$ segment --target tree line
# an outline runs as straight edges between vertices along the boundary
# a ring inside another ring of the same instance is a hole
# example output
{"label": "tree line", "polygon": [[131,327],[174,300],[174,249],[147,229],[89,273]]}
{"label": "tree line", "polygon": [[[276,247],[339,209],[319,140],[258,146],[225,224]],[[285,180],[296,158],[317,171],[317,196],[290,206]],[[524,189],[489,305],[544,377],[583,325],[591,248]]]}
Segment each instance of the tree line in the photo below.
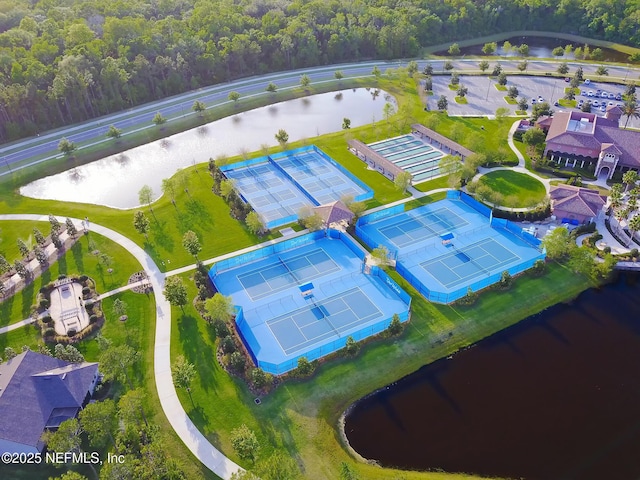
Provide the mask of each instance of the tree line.
{"label": "tree line", "polygon": [[112,2],[108,0],[69,0],[64,2],[15,0],[3,0],[0,9],[0,142],[35,134],[43,130],[88,119],[189,90],[241,77],[288,69],[367,59],[387,59],[417,56],[423,46],[516,29],[566,30],[592,37],[640,45],[640,16],[632,0],[599,3],[588,0],[525,3],[514,0],[475,2],[471,0],[380,0],[300,0],[286,1],[264,0],[199,0],[193,3],[182,0]]}

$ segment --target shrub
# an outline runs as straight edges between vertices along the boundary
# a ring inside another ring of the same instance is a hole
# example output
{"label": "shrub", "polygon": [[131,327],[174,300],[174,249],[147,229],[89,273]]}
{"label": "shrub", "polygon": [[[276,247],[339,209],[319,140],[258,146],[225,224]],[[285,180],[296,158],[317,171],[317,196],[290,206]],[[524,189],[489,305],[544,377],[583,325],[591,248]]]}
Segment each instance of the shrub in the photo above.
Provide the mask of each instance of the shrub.
{"label": "shrub", "polygon": [[232,369],[240,373],[244,372],[246,362],[245,357],[239,351],[235,351],[230,355],[229,360],[229,364]]}
{"label": "shrub", "polygon": [[91,294],[91,289],[88,287],[83,287],[82,290],[82,294],[85,296],[87,296]]}
{"label": "shrub", "polygon": [[84,284],[88,279],[89,278],[85,275],[80,275],[78,278],[79,281]]}
{"label": "shrub", "polygon": [[540,259],[535,262],[532,268],[532,273],[536,276],[541,276],[546,270],[546,265],[545,261]]}
{"label": "shrub", "polygon": [[230,354],[236,351],[236,346],[234,340],[232,336],[228,335],[222,339],[221,344],[222,351],[226,354]]}
{"label": "shrub", "polygon": [[509,272],[505,270],[505,271],[502,272],[501,278],[499,282],[499,285],[501,289],[507,289],[512,285],[513,279]]}
{"label": "shrub", "polygon": [[67,331],[67,335],[70,337],[74,336],[77,332],[75,329],[70,329]]}
{"label": "shrub", "polygon": [[94,314],[90,316],[89,319],[90,324],[93,324],[98,321],[100,317],[98,317],[98,316]]}
{"label": "shrub", "polygon": [[346,341],[345,350],[348,356],[354,356],[358,353],[359,347],[357,343],[352,336],[349,336]]}
{"label": "shrub", "polygon": [[44,298],[42,299],[41,299],[39,303],[39,307],[43,309],[47,309],[50,305],[50,303],[48,299]]}
{"label": "shrub", "polygon": [[391,322],[387,329],[388,334],[392,336],[394,336],[399,335],[402,331],[403,330],[403,326],[397,313],[392,316],[392,318]]}
{"label": "shrub", "polygon": [[603,249],[603,250],[605,254],[610,254],[611,252],[611,247],[607,246]]}
{"label": "shrub", "polygon": [[473,305],[477,300],[479,296],[478,293],[473,291],[471,287],[468,287],[467,292],[467,294],[458,301],[462,305]]}
{"label": "shrub", "polygon": [[53,337],[55,334],[55,329],[51,327],[47,327],[43,332],[43,337]]}
{"label": "shrub", "polygon": [[638,250],[637,248],[633,248],[630,252],[631,257],[633,258],[637,258],[638,256]]}
{"label": "shrub", "polygon": [[254,387],[257,389],[262,389],[262,388],[271,386],[273,382],[273,375],[266,373],[262,369],[258,368],[251,369],[250,377]]}
{"label": "shrub", "polygon": [[299,358],[297,363],[297,367],[295,371],[298,376],[305,377],[310,376],[315,371],[316,362],[309,362],[307,358],[303,356]]}
{"label": "shrub", "polygon": [[214,325],[214,329],[217,337],[220,338],[224,338],[230,335],[230,333],[229,329],[227,325],[224,321],[220,320],[216,320],[213,325]]}
{"label": "shrub", "polygon": [[59,274],[61,275],[58,275],[57,279],[60,280],[67,278],[68,277],[64,274]]}

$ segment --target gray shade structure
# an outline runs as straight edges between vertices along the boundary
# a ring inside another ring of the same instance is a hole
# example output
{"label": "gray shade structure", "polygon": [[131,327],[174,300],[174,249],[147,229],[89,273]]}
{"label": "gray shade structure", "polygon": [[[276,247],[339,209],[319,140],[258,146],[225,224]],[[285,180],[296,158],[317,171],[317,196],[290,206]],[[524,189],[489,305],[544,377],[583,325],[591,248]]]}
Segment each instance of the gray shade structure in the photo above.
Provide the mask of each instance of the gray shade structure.
{"label": "gray shade structure", "polygon": [[42,451],[44,445],[41,439],[43,432],[47,430],[54,430],[64,421],[75,416],[88,402],[94,391],[98,378],[98,364],[86,362],[75,364],[27,350],[0,366],[0,442],[0,453],[10,452],[25,453]]}
{"label": "gray shade structure", "polygon": [[314,207],[314,213],[317,213],[322,219],[325,225],[328,226],[335,223],[346,222],[350,222],[354,217],[354,213],[341,201],[340,200],[320,206]]}

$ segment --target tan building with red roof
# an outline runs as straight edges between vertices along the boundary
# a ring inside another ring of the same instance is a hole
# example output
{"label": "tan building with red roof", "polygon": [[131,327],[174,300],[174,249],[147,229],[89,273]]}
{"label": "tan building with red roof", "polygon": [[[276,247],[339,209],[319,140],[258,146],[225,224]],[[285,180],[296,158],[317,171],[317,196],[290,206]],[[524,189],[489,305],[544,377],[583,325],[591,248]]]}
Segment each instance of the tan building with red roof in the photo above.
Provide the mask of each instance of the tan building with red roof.
{"label": "tan building with red roof", "polygon": [[595,175],[606,174],[607,178],[612,178],[614,171],[624,172],[630,169],[640,170],[640,132],[619,128],[619,122],[623,113],[622,109],[616,106],[609,106],[604,117],[589,113],[572,111],[568,112],[558,112],[552,117],[542,117],[535,124],[547,132],[546,145],[544,155],[561,166],[587,168],[592,167]]}
{"label": "tan building with red roof", "polygon": [[598,191],[567,185],[560,185],[556,186],[552,186],[550,190],[551,205],[553,214],[564,223],[585,223],[594,222],[602,214],[607,198],[606,196],[600,195]]}

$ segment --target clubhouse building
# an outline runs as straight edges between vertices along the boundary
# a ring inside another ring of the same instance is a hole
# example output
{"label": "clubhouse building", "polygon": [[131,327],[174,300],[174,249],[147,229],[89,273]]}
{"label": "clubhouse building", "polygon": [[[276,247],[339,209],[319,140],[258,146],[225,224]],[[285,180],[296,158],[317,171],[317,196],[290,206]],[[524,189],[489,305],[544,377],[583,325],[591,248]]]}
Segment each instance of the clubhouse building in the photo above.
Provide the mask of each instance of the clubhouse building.
{"label": "clubhouse building", "polygon": [[616,170],[623,173],[630,169],[640,170],[640,132],[620,128],[619,123],[623,112],[621,108],[616,106],[609,106],[604,117],[589,113],[572,111],[555,113],[552,117],[542,117],[536,122],[537,126],[547,132],[545,153],[552,161],[562,166],[594,169],[595,176],[606,175],[607,180],[611,178]]}

